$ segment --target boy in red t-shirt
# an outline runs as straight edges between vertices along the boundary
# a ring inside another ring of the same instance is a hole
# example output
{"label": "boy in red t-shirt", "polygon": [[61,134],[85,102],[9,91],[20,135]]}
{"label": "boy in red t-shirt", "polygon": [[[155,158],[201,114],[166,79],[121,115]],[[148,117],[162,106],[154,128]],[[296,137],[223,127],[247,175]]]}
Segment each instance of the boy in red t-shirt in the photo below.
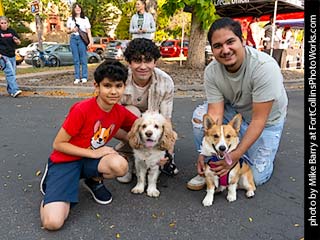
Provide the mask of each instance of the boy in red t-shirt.
{"label": "boy in red t-shirt", "polygon": [[53,151],[50,156],[40,186],[41,192],[45,195],[40,207],[40,216],[43,227],[49,230],[56,230],[62,227],[70,211],[70,205],[74,204],[78,202],[79,182],[81,178],[85,179],[83,184],[90,192],[95,200],[101,204],[109,204],[112,200],[112,194],[107,190],[102,181],[103,178],[113,178],[125,175],[128,169],[128,164],[126,159],[120,155],[111,147],[104,145],[113,138],[119,128],[129,131],[137,117],[121,105],[118,104],[124,91],[128,73],[127,68],[119,62],[108,60],[99,65],[94,74],[95,83],[96,97],[80,101],[72,106],[53,143]]}

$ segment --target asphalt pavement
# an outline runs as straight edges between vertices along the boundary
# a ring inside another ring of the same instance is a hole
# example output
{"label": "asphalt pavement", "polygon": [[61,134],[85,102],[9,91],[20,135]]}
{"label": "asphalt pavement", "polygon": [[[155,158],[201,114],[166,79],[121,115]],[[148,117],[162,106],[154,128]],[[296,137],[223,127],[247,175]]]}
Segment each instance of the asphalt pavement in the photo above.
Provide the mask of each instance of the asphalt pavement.
{"label": "asphalt pavement", "polygon": [[15,99],[0,94],[0,177],[0,199],[1,203],[0,214],[0,239],[21,239],[26,240],[43,239],[88,239],[163,240],[172,239],[191,240],[196,239],[239,240],[301,240],[304,235],[304,176],[303,172],[304,146],[304,117],[303,90],[288,91],[289,99],[289,111],[279,151],[276,158],[274,173],[270,181],[257,189],[255,197],[251,199],[246,199],[244,191],[238,190],[238,199],[230,204],[225,198],[225,193],[217,194],[212,207],[203,207],[201,202],[205,195],[205,190],[197,191],[190,191],[185,188],[186,182],[196,174],[195,160],[197,156],[193,142],[191,126],[192,110],[203,100],[188,98],[175,98],[173,123],[179,136],[176,146],[176,162],[180,171],[176,177],[160,176],[159,188],[161,195],[157,199],[129,193],[136,180],[129,184],[121,184],[114,180],[105,180],[105,184],[113,195],[113,202],[106,206],[95,203],[88,192],[80,185],[80,203],[73,208],[67,221],[61,231],[49,232],[41,228],[39,217],[39,205],[42,198],[39,188],[41,175],[37,176],[37,171],[42,170],[52,149],[52,141],[71,105],[80,99],[69,98],[20,97]]}

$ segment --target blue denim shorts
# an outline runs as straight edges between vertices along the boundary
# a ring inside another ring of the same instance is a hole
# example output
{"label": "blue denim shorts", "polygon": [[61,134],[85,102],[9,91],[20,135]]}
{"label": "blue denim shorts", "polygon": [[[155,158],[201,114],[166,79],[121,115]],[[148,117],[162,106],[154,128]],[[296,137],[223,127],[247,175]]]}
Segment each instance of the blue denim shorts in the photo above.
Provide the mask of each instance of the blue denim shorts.
{"label": "blue denim shorts", "polygon": [[64,202],[75,203],[79,202],[78,198],[79,188],[79,182],[81,178],[99,177],[102,174],[98,172],[98,166],[100,159],[83,158],[77,161],[62,163],[53,163],[49,158],[48,163],[48,170],[47,175],[45,181],[46,189],[45,187],[44,205],[51,202]]}
{"label": "blue denim shorts", "polygon": [[[272,175],[274,164],[275,157],[279,146],[282,133],[284,125],[285,119],[281,119],[277,124],[270,126],[266,126],[260,136],[252,146],[248,150],[246,154],[253,165],[251,167],[256,185],[260,185],[268,181]],[[196,145],[197,150],[199,151],[202,143],[202,139],[204,134],[203,129],[202,123],[196,123],[193,119],[198,119],[202,121],[204,115],[207,111],[208,105],[206,101],[204,104],[200,105],[194,110],[192,120],[193,127],[194,141]],[[236,111],[230,105],[226,104],[225,106],[224,119],[224,124],[230,121],[236,113]],[[250,124],[243,120],[240,129],[240,140],[241,140]]]}

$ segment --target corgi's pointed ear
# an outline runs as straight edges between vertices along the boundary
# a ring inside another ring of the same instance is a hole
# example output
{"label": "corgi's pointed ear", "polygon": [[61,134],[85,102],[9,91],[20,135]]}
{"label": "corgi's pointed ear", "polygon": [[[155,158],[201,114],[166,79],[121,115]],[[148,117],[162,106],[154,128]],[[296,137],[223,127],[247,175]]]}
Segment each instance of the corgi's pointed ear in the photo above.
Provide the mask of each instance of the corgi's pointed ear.
{"label": "corgi's pointed ear", "polygon": [[205,114],[203,117],[203,126],[205,130],[207,130],[213,127],[214,124],[215,126],[215,123],[209,114]]}
{"label": "corgi's pointed ear", "polygon": [[229,125],[230,125],[238,132],[240,131],[240,127],[242,122],[242,118],[241,114],[238,113],[238,115],[237,113],[229,123]]}

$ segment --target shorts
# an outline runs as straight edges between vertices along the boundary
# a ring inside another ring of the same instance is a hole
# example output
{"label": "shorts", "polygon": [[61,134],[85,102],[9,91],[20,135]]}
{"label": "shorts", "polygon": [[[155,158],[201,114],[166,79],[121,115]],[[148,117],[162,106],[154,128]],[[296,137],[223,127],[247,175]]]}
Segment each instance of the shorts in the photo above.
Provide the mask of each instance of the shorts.
{"label": "shorts", "polygon": [[98,165],[101,159],[83,158],[76,161],[63,163],[53,163],[49,157],[48,162],[48,170],[46,178],[44,183],[46,186],[44,199],[43,204],[44,205],[51,202],[64,202],[75,203],[79,202],[78,198],[79,188],[79,182],[81,178],[101,177],[103,175],[98,172]]}

